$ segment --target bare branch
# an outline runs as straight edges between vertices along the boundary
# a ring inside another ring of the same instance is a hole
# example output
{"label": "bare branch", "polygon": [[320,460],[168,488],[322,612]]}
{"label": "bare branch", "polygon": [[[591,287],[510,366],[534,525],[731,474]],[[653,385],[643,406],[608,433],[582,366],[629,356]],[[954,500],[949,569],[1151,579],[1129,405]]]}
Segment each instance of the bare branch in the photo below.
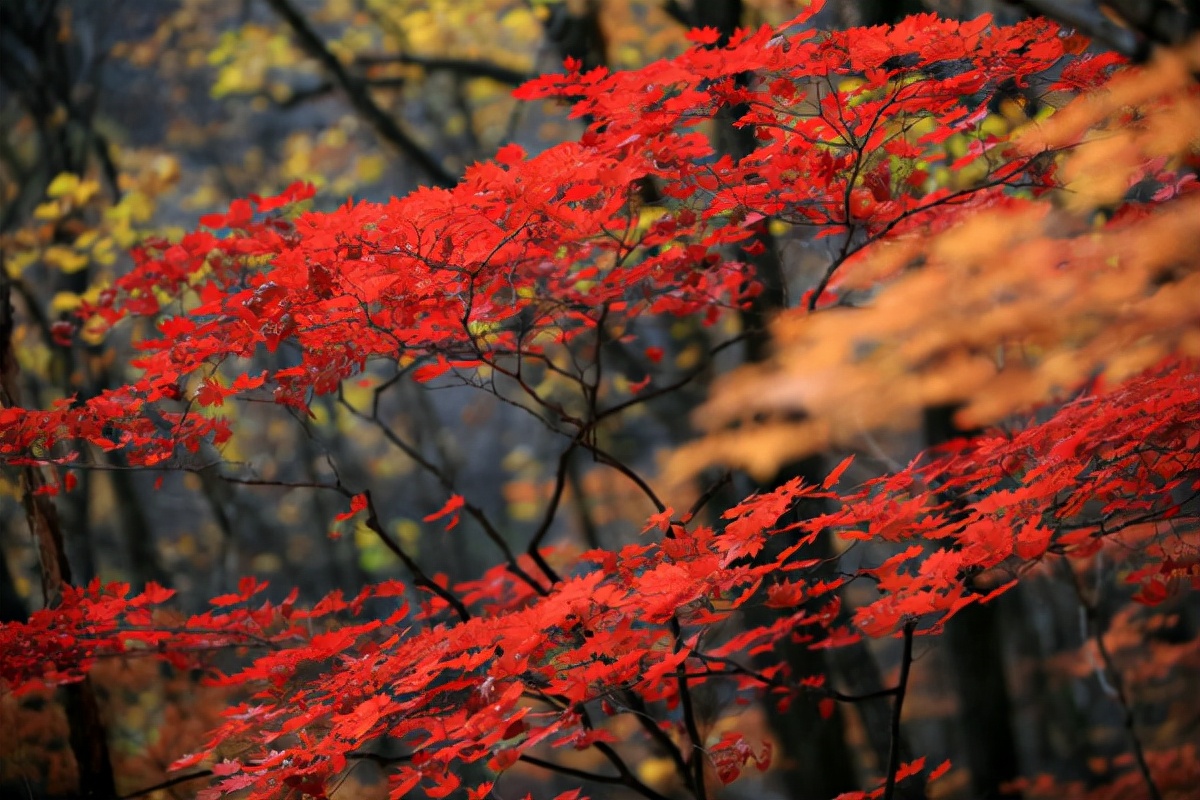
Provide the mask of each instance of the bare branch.
{"label": "bare branch", "polygon": [[1076,594],[1085,615],[1086,623],[1104,666],[1103,672],[1097,671],[1097,678],[1121,708],[1122,720],[1138,770],[1146,787],[1149,800],[1162,800],[1162,795],[1153,779],[1141,739],[1136,729],[1133,707],[1120,673],[1104,640],[1104,630],[1099,621],[1098,605],[1094,597],[1089,599],[1081,577],[1067,565]]}
{"label": "bare branch", "polygon": [[890,733],[891,740],[887,775],[884,789],[883,800],[893,800],[895,794],[896,780],[900,764],[901,740],[901,723],[902,711],[913,659],[913,641],[916,625],[915,621],[907,621],[903,628],[903,649],[900,673],[895,693]]}
{"label": "bare branch", "polygon": [[348,71],[299,10],[288,0],[266,0],[269,4],[288,25],[296,36],[303,50],[319,62],[345,94],[351,104],[377,132],[383,138],[412,160],[438,185],[445,187],[455,186],[458,179],[396,123],[372,98],[367,82]]}
{"label": "bare branch", "polygon": [[379,539],[409,570],[418,585],[427,589],[450,605],[462,621],[466,622],[471,618],[471,614],[461,599],[428,577],[420,567],[384,529],[379,519],[375,505],[369,491],[366,491],[368,517],[365,524]]}
{"label": "bare branch", "polygon": [[421,56],[404,53],[381,55],[364,55],[356,58],[356,63],[366,66],[396,64],[418,66],[430,72],[437,71],[451,72],[461,77],[474,78],[481,77],[516,86],[530,80],[533,76],[527,73],[509,68],[492,62],[458,58]]}
{"label": "bare branch", "polygon": [[118,800],[130,800],[174,787],[192,781],[213,776],[212,770],[205,769],[200,771],[174,777],[153,785],[119,796]]}

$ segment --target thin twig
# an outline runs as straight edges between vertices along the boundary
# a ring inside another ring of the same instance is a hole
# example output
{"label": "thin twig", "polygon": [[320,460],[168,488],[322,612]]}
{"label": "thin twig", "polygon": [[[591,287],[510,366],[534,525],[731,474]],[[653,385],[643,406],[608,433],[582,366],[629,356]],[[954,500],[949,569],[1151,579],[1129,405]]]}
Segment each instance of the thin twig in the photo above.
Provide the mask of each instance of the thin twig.
{"label": "thin twig", "polygon": [[1161,795],[1153,779],[1140,737],[1136,731],[1133,709],[1128,699],[1121,676],[1117,670],[1099,629],[1095,629],[1093,635],[1111,684],[1116,693],[1115,697],[1123,711],[1123,725],[1126,730],[1135,759],[1151,800],[1161,800]]}
{"label": "thin twig", "polygon": [[656,508],[660,513],[666,510],[666,505],[643,478],[625,463],[593,444],[584,444],[585,448],[592,453],[597,462],[611,467],[634,483]]}
{"label": "thin twig", "polygon": [[685,524],[689,522],[715,497],[718,492],[726,486],[732,484],[732,471],[726,471],[720,478],[709,486],[692,505],[680,521]]}
{"label": "thin twig", "polygon": [[128,800],[150,794],[157,791],[168,789],[181,784],[207,777],[211,777],[213,774],[212,770],[207,769],[174,777],[154,785],[142,788],[133,792],[119,796],[118,800]]}
{"label": "thin twig", "polygon": [[519,760],[537,767],[560,774],[597,783],[623,785],[626,781],[619,775],[604,775],[557,764],[550,761],[526,754],[521,754]]}
{"label": "thin twig", "polygon": [[1121,675],[1104,640],[1104,631],[1099,623],[1098,605],[1094,598],[1089,599],[1081,577],[1068,565],[1073,587],[1086,617],[1091,636],[1095,642],[1104,667],[1104,676],[1097,670],[1098,679],[1121,708],[1123,724],[1139,771],[1146,786],[1150,800],[1162,800],[1162,796],[1154,781],[1145,754],[1144,748],[1135,726],[1135,716]]}
{"label": "thin twig", "polygon": [[609,745],[603,742],[594,742],[592,746],[609,760],[625,780],[625,785],[652,800],[670,800],[645,784],[632,772],[618,753]]}
{"label": "thin twig", "polygon": [[412,575],[416,584],[427,589],[450,605],[462,621],[466,622],[471,618],[471,614],[463,602],[451,592],[428,577],[421,568],[384,529],[379,519],[370,491],[363,492],[366,498],[368,516],[365,524],[379,539],[389,551],[393,553],[408,569]]}
{"label": "thin twig", "polygon": [[[338,402],[348,409],[352,414],[375,425],[389,442],[433,476],[449,493],[458,494],[453,480],[446,471],[427,458],[414,446],[406,441],[374,414],[369,415],[357,408],[346,399],[344,394],[339,390]],[[539,595],[548,597],[548,590],[521,567],[510,546],[482,508],[464,497],[462,510],[480,526],[488,539],[492,541],[501,552],[505,560],[508,570],[528,585]]]}
{"label": "thin twig", "polygon": [[528,543],[526,551],[553,584],[561,580],[558,575],[543,558],[540,552],[541,543],[549,531],[556,516],[567,481],[570,459],[582,435],[582,431],[561,454],[556,471],[555,485],[538,528]]}
{"label": "thin twig", "polygon": [[622,697],[623,704],[633,713],[634,717],[652,741],[656,742],[674,763],[677,771],[686,784],[691,782],[687,763],[679,746],[669,734],[660,727],[655,717],[650,714],[644,699],[639,695],[631,691],[625,691]]}
{"label": "thin twig", "polygon": [[784,689],[797,693],[805,693],[850,704],[897,695],[899,687],[895,686],[861,694],[848,694],[826,686],[812,686],[785,680],[778,676],[769,677],[760,672],[745,666],[730,658],[694,651],[693,655],[699,660],[706,663],[712,662],[726,665],[728,669],[724,671],[708,669],[705,676],[716,676],[723,675],[748,677],[768,687]]}
{"label": "thin twig", "polygon": [[[690,757],[691,775],[690,782],[694,797],[698,800],[704,800],[707,796],[705,789],[705,757],[704,742],[700,732],[692,697],[685,668],[681,665],[677,671],[678,688],[686,732],[691,742],[691,752]],[[680,625],[676,616],[671,619],[672,631],[675,637],[675,651],[678,652],[683,646]]]}

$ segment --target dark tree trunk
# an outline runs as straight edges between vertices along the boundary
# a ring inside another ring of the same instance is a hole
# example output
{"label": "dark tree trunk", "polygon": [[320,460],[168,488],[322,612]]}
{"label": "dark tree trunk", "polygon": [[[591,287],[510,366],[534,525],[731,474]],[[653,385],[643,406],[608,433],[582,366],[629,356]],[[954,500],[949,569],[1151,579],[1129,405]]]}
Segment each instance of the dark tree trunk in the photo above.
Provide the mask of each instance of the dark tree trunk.
{"label": "dark tree trunk", "polygon": [[[107,735],[90,681],[86,679],[64,688],[65,708],[70,731],[70,742],[77,765],[81,797],[112,800],[117,797],[114,774],[108,750]],[[55,507],[50,497],[38,492],[47,482],[39,467],[27,466],[22,469],[20,489],[26,520],[39,554],[44,600],[49,607],[62,602],[64,590],[71,582],[71,573],[65,550],[63,534]],[[17,407],[20,401],[18,386],[18,365],[12,339],[14,324],[10,282],[6,274],[0,269],[0,408]]]}
{"label": "dark tree trunk", "polygon": [[[1006,681],[1001,614],[1004,603],[996,601],[985,605],[974,604],[962,610],[946,625],[945,638],[948,658],[959,697],[960,736],[971,776],[972,796],[985,800],[1020,797],[1021,793],[1003,791],[1001,785],[1019,776],[1019,762],[1013,725],[1013,709]],[[967,433],[958,430],[953,423],[954,407],[927,408],[924,416],[926,442],[931,448]]]}
{"label": "dark tree trunk", "polygon": [[22,622],[28,620],[28,608],[16,589],[16,585],[11,572],[4,549],[0,546],[0,624],[11,622]]}
{"label": "dark tree trunk", "polygon": [[[832,797],[859,787],[854,754],[846,739],[845,708],[837,706],[827,720],[820,715],[816,701],[800,698],[785,714],[770,706],[770,723],[780,739],[786,786],[791,797],[800,800]],[[768,328],[771,318],[788,306],[783,264],[777,243],[764,222],[755,231],[755,238],[762,246],[757,255],[747,257],[763,290],[742,313],[742,328],[746,335],[746,361],[759,363],[769,356],[770,340]],[[837,674],[854,694],[871,694],[884,688],[876,660],[863,643],[833,654],[812,651],[805,644],[789,645],[781,655],[796,677],[827,673]],[[741,23],[744,10],[741,0],[718,2],[696,2],[689,12],[675,7],[681,20],[696,27],[715,27],[725,41]],[[726,109],[718,119],[715,147],[739,160],[757,148],[753,128],[732,126],[747,110],[735,107]],[[879,763],[886,763],[890,740],[887,722],[890,715],[888,699],[881,698],[860,704],[859,708],[871,747]],[[787,466],[759,488],[766,492],[797,476],[816,484],[824,477],[823,459],[818,456]],[[831,541],[824,535],[811,548],[797,557],[830,560],[834,554]],[[769,609],[747,613],[747,625],[770,624]],[[801,507],[793,513],[804,515],[819,513],[819,508]],[[853,675],[837,668],[852,661],[856,666]],[[746,73],[739,80],[748,84],[755,76]]]}

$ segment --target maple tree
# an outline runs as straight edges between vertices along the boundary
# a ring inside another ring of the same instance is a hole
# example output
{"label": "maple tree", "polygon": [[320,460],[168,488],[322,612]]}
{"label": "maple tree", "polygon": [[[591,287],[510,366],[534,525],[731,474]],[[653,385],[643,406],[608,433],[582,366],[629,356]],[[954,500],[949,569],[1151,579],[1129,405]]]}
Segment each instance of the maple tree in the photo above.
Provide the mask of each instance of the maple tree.
{"label": "maple tree", "polygon": [[[384,767],[392,796],[457,792],[481,796],[518,763],[657,799],[670,793],[633,767],[610,723],[623,716],[670,764],[677,790],[699,798],[772,759],[771,746],[718,726],[697,708],[702,692],[736,703],[857,703],[829,674],[798,674],[780,654],[789,643],[834,650],[869,639],[900,642],[899,678],[877,694],[892,700],[890,746],[874,785],[844,798],[890,797],[953,768],[902,755],[901,718],[917,641],[935,638],[957,612],[998,597],[1026,576],[1062,574],[1078,595],[1100,666],[1126,716],[1133,769],[1113,786],[1150,797],[1182,796],[1200,777],[1194,749],[1144,746],[1097,598],[1114,571],[1142,604],[1161,604],[1200,580],[1194,513],[1200,488],[1197,262],[1189,240],[1195,225],[1196,44],[1134,70],[1113,56],[1079,55],[1079,42],[1045,19],[1006,26],[917,15],[893,26],[820,33],[805,27],[819,3],[787,25],[722,35],[694,29],[687,53],[636,71],[580,70],[537,78],[517,90],[523,100],[565,100],[590,123],[582,138],[532,154],[511,143],[449,188],[426,188],[384,203],[351,202],[330,213],[297,210],[316,190],[299,183],[277,196],[240,199],[178,239],[150,239],[135,249],[136,268],[80,305],[63,341],[140,323],[136,381],[34,410],[19,405],[6,353],[0,458],[22,473],[29,524],[42,551],[46,608],[0,629],[0,678],[15,692],[81,681],[101,659],[142,656],[211,669],[210,684],[243,693],[197,752],[177,755],[181,778],[212,778],[199,797],[329,795],[355,761]],[[248,575],[204,612],[180,619],[162,608],[174,593],[158,585],[70,584],[50,502],[107,450],[146,470],[203,470],[235,431],[220,409],[237,400],[274,405],[303,419],[328,395],[440,480],[448,538],[465,516],[495,547],[497,566],[467,582],[429,573],[386,525],[374,491],[333,464],[329,482],[285,483],[227,464],[227,479],[339,493],[347,506],[333,523],[362,526],[407,567],[411,580],[379,582],[309,604],[261,599],[267,584]],[[388,390],[403,382],[471,385],[528,411],[563,438],[564,454],[534,534],[517,547],[471,497],[390,429],[379,407]],[[657,481],[604,441],[610,423],[701,378],[716,357],[762,331],[715,336],[702,365],[669,373],[642,323],[656,317],[741,321],[763,288],[753,266],[773,221],[810,231],[832,247],[808,294],[772,323],[773,354],[724,375],[695,419],[706,435],[677,453]],[[714,511],[728,478],[705,470],[735,466],[767,479],[793,460],[835,444],[869,450],[875,433],[947,404],[966,426],[994,425],[848,489],[849,457],[816,483],[792,479]],[[549,545],[574,450],[624,477],[656,508],[638,541],[611,552]],[[740,159],[714,149],[710,129],[731,108],[758,145]],[[997,129],[993,107],[1013,98],[1050,110],[1015,133]],[[808,550],[822,536],[846,546],[834,568]],[[572,767],[561,753],[598,753],[597,768]],[[742,625],[748,608],[776,610],[771,624]],[[234,667],[208,658],[233,649],[248,657]],[[357,380],[370,389],[365,404],[346,391]],[[864,582],[875,596],[844,610]],[[823,503],[820,514],[795,515],[799,503]],[[1194,641],[1177,658],[1196,663]],[[645,214],[648,186],[659,204]]]}

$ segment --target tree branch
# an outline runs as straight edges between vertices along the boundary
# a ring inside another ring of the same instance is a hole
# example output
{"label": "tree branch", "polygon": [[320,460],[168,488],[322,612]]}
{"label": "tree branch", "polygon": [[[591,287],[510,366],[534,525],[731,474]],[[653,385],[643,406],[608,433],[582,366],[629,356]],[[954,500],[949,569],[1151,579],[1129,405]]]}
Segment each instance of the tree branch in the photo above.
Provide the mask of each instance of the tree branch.
{"label": "tree branch", "polygon": [[[375,425],[390,443],[395,446],[429,473],[450,493],[457,494],[453,480],[443,469],[428,459],[413,446],[404,440],[377,417],[378,406],[374,406],[372,414],[368,415],[350,403],[340,389],[338,401],[354,415]],[[510,572],[517,576],[541,596],[548,596],[548,590],[522,568],[509,545],[481,507],[464,498],[462,510],[478,523],[486,535],[502,553]]]}
{"label": "tree branch", "polygon": [[732,471],[725,471],[722,476],[709,486],[693,503],[681,520],[682,524],[687,524],[725,487],[732,484]]}
{"label": "tree branch", "polygon": [[419,586],[427,589],[450,605],[464,623],[472,617],[462,600],[427,576],[417,563],[386,532],[381,525],[370,491],[366,491],[368,517],[365,524],[379,539],[408,569]]}
{"label": "tree branch", "polygon": [[1104,640],[1104,631],[1100,624],[1096,599],[1089,600],[1081,579],[1068,564],[1072,584],[1085,615],[1090,634],[1096,645],[1104,667],[1103,675],[1098,675],[1103,683],[1107,682],[1107,687],[1122,711],[1122,720],[1136,764],[1146,786],[1149,800],[1162,800],[1162,796],[1153,779],[1145,754],[1144,748],[1135,726],[1134,712],[1121,675]]}
{"label": "tree branch", "polygon": [[[325,96],[335,91],[336,87],[331,81],[323,81],[315,85],[303,88],[294,89],[290,95],[285,99],[276,103],[279,108],[286,110],[294,108],[302,104]],[[371,88],[402,88],[407,82],[403,77],[390,77],[388,78],[370,79],[363,82]],[[269,93],[262,95],[270,99]]]}
{"label": "tree branch", "polygon": [[636,791],[651,800],[669,800],[665,796],[659,793],[639,780],[612,747],[603,742],[594,742],[593,746],[608,759],[618,771],[624,780],[625,785]]}
{"label": "tree branch", "polygon": [[554,489],[545,509],[541,523],[527,545],[527,553],[538,565],[541,570],[552,582],[556,583],[561,579],[540,554],[539,549],[544,538],[548,533],[556,516],[566,484],[570,460],[574,450],[580,440],[578,436],[560,455],[557,468]]}
{"label": "tree branch", "polygon": [[901,717],[913,656],[913,641],[916,625],[915,621],[909,621],[904,624],[903,631],[904,640],[900,674],[896,688],[890,731],[890,744],[887,775],[884,789],[883,800],[893,800],[895,794],[896,778],[900,764],[901,738]]}
{"label": "tree branch", "polygon": [[118,800],[130,800],[185,783],[214,775],[212,770],[207,769],[174,777],[154,785],[142,788],[130,793],[119,796]]}
{"label": "tree branch", "polygon": [[[694,796],[699,800],[707,798],[705,787],[705,757],[704,742],[700,732],[693,701],[687,679],[685,668],[681,665],[677,671],[677,683],[686,731],[691,742],[690,764],[691,770],[691,783]],[[675,649],[677,653],[682,646],[681,631],[677,617],[672,617],[671,624],[675,638]]]}
{"label": "tree branch", "polygon": [[369,87],[365,81],[347,70],[306,19],[288,0],[267,0],[268,3],[291,28],[303,50],[319,62],[345,94],[353,107],[376,131],[379,135],[412,160],[439,186],[453,187],[458,179],[398,125],[371,97]]}
{"label": "tree branch", "polygon": [[481,77],[516,86],[530,80],[533,76],[527,73],[509,68],[492,62],[458,58],[421,56],[404,53],[383,55],[366,55],[356,58],[356,63],[365,66],[396,64],[418,66],[430,72],[439,71],[451,72],[459,76],[471,78]]}
{"label": "tree branch", "polygon": [[550,761],[526,754],[521,754],[519,760],[549,771],[568,776],[597,783],[608,784],[624,785],[625,781],[620,775],[604,775],[557,764]]}

